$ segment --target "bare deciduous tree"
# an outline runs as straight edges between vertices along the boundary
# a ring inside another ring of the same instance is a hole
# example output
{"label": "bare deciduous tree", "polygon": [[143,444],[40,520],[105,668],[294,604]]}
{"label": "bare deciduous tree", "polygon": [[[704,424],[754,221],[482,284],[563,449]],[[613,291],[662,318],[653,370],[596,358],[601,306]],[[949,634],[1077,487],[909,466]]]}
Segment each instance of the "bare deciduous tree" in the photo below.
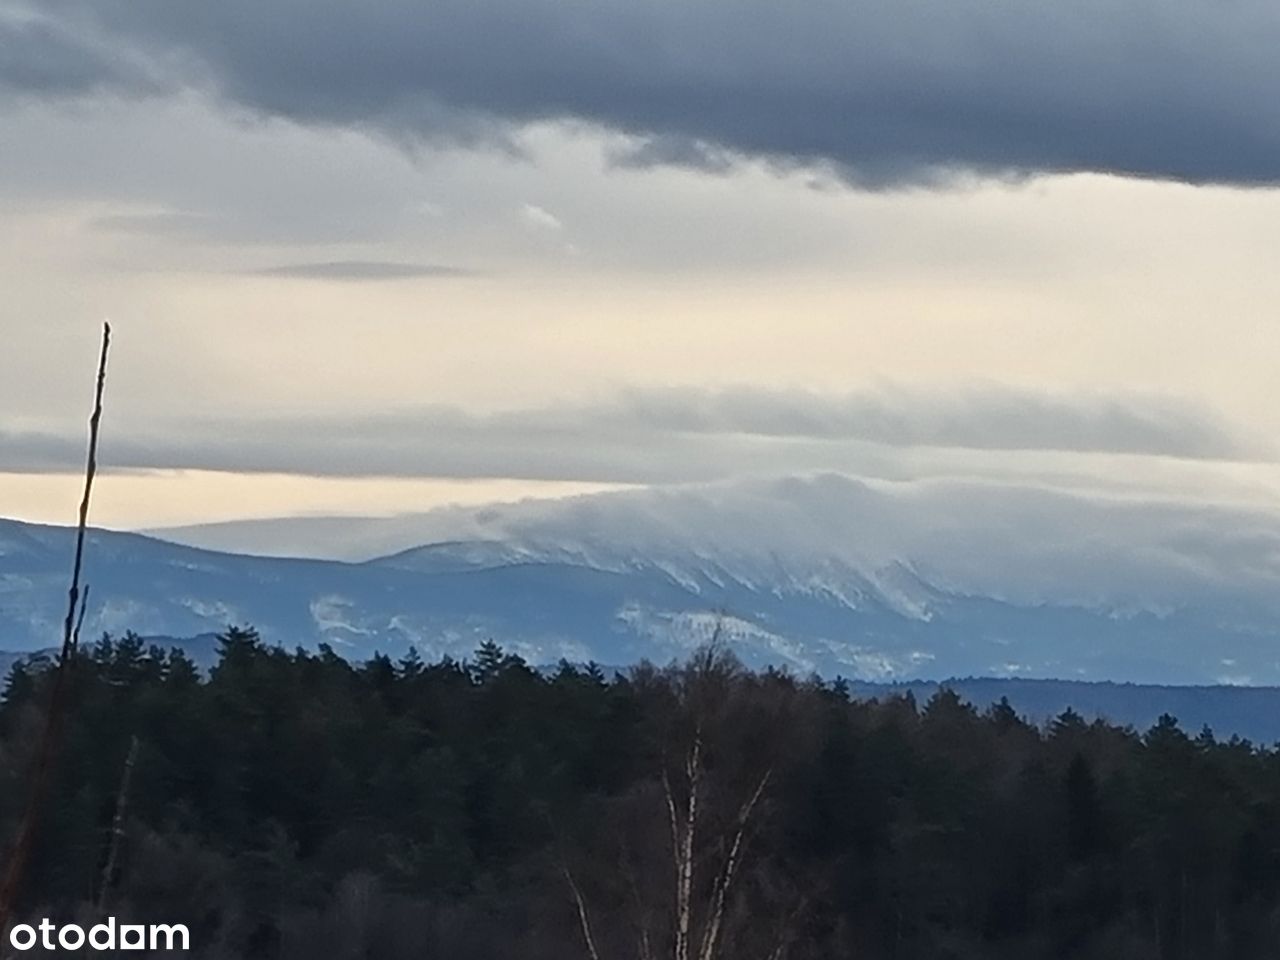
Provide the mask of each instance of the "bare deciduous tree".
{"label": "bare deciduous tree", "polygon": [[[666,835],[662,842],[651,831],[645,852],[620,856],[617,867],[602,871],[600,849],[589,855],[594,884],[586,883],[566,866],[561,869],[573,902],[582,941],[590,960],[613,960],[607,953],[650,960],[665,955],[674,960],[719,960],[730,955],[732,928],[753,923],[761,927],[769,918],[751,917],[748,911],[734,909],[752,852],[751,844],[766,806],[778,759],[768,731],[778,729],[778,717],[746,717],[737,694],[743,671],[718,638],[686,665],[666,675],[677,682],[657,687],[674,692],[679,701],[662,714],[677,718],[676,727],[655,734],[663,745],[657,758],[657,789],[630,796],[615,814],[619,820],[646,821]],[[628,904],[635,928],[631,949],[617,936],[602,936],[593,924],[589,899],[608,899],[608,887],[626,887],[626,894],[611,899]],[[790,938],[785,931],[741,939],[769,945],[750,947],[763,960],[782,960]],[[775,919],[792,922],[803,908],[788,904]],[[732,956],[743,956],[735,945]],[[665,857],[666,869],[656,869]],[[655,944],[669,944],[655,952]]]}

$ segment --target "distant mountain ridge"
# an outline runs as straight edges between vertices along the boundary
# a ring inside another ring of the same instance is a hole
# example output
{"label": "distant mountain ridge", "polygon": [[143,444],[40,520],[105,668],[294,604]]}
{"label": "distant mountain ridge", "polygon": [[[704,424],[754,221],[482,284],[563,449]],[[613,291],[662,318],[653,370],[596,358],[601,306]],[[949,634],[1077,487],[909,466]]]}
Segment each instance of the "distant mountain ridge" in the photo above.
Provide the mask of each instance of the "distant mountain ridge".
{"label": "distant mountain ridge", "polygon": [[1207,726],[1219,740],[1237,736],[1266,747],[1280,743],[1280,687],[1249,687],[1226,685],[1165,685],[1016,678],[967,678],[929,681],[910,681],[894,683],[851,682],[850,691],[854,697],[875,699],[910,693],[921,706],[945,687],[981,710],[1006,699],[1017,713],[1035,724],[1046,724],[1070,708],[1088,721],[1101,719],[1142,732],[1151,728],[1165,714],[1175,717],[1182,729],[1195,736]]}
{"label": "distant mountain ridge", "polygon": [[[135,534],[92,531],[85,573],[94,590],[86,630],[188,636],[248,623],[284,647],[327,642],[357,660],[379,650],[398,655],[414,644],[426,656],[464,656],[490,637],[535,663],[569,660],[618,663],[679,658],[718,631],[747,663],[874,681],[982,675],[1124,680],[1159,683],[1280,683],[1280,519],[1255,512],[1006,489],[987,485],[880,485],[829,475],[727,486],[635,491],[431,514],[356,526],[361,553],[377,546],[398,548],[357,561],[254,556],[215,552]],[[73,531],[0,520],[0,648],[37,648],[57,634]]]}

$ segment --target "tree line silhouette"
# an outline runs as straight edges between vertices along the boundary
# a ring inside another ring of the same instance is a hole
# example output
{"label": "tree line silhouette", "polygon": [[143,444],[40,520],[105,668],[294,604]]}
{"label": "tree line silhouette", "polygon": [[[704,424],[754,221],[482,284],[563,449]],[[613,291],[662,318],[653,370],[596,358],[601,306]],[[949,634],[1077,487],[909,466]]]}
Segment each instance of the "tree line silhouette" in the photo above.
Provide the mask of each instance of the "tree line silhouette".
{"label": "tree line silhouette", "polygon": [[[19,907],[21,916],[79,921],[105,910],[136,922],[186,923],[196,956],[207,958],[521,957],[530,960],[800,960],[804,958],[1116,958],[1171,960],[1271,957],[1280,938],[1280,752],[1239,740],[1186,734],[1170,716],[1141,732],[1065,712],[1043,728],[1026,722],[1005,702],[980,712],[946,689],[921,705],[909,696],[870,701],[851,697],[846,682],[746,670],[719,644],[698,651],[685,663],[607,674],[591,665],[539,670],[488,642],[468,661],[378,657],[354,665],[327,647],[289,652],[265,645],[251,629],[229,629],[207,676],[185,655],[125,634],[77,651],[66,675],[69,700],[61,758]],[[15,664],[0,700],[0,845],[14,835],[54,676],[47,663]]]}

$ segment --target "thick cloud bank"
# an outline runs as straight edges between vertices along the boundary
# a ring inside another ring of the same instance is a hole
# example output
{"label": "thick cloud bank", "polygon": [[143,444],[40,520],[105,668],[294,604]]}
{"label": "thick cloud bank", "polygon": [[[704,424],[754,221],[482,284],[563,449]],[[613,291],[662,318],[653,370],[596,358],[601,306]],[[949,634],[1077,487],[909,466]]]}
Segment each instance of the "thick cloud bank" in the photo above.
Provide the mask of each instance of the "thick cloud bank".
{"label": "thick cloud bank", "polygon": [[1280,81],[1280,7],[1260,0],[1213,5],[1195,0],[1054,0],[1044,3],[810,0],[782,4],[763,0],[502,0],[492,3],[458,0],[312,3],[231,1],[194,5],[155,0],[57,0],[37,8],[8,6],[0,30],[0,85],[31,95],[60,95],[105,87],[145,93],[162,77],[173,87],[212,87],[238,106],[303,122],[372,128],[403,139],[501,140],[528,122],[567,120],[601,126],[636,138],[617,158],[621,163],[693,163],[720,170],[736,154],[782,163],[829,165],[846,179],[872,185],[939,182],[959,173],[1005,176],[1092,170],[1196,182],[1268,184],[1280,178],[1280,103],[1272,94]]}
{"label": "thick cloud bank", "polygon": [[[1176,398],[1121,394],[1074,396],[995,388],[929,392],[894,389],[844,394],[741,388],[728,390],[668,389],[633,390],[590,404],[573,404],[480,415],[445,406],[370,415],[160,424],[108,438],[103,455],[116,468],[273,472],[319,476],[490,477],[623,483],[663,483],[722,479],[742,474],[859,467],[883,452],[916,448],[1017,452],[1137,455],[1196,460],[1265,460],[1268,451],[1241,438],[1211,410]],[[0,472],[79,471],[82,457],[80,437],[6,431],[0,420]]]}

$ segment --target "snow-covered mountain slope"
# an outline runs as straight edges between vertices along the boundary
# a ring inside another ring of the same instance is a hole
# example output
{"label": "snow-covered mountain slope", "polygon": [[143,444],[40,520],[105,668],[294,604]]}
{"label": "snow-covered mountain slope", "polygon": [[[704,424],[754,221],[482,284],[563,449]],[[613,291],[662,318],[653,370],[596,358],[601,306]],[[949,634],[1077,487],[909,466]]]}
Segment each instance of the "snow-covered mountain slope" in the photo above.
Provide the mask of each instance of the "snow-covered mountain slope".
{"label": "snow-covered mountain slope", "polygon": [[[208,552],[134,535],[95,533],[89,552],[92,628],[183,635],[246,621],[284,645],[325,640],[354,653],[401,652],[412,642],[426,653],[466,654],[488,636],[543,663],[563,656],[612,663],[677,655],[721,629],[748,661],[873,679],[978,674],[1106,678],[1172,682],[1277,682],[1280,673],[1280,518],[1260,509],[1127,499],[974,483],[884,483],[825,475],[723,485],[632,491],[477,509],[449,509],[409,518],[350,522],[347,528],[366,551],[396,551],[358,562],[239,556]],[[45,646],[56,629],[70,550],[70,531],[8,523],[0,526],[0,647]],[[296,543],[305,529],[297,520],[289,537]],[[335,554],[351,548],[331,539]]]}

